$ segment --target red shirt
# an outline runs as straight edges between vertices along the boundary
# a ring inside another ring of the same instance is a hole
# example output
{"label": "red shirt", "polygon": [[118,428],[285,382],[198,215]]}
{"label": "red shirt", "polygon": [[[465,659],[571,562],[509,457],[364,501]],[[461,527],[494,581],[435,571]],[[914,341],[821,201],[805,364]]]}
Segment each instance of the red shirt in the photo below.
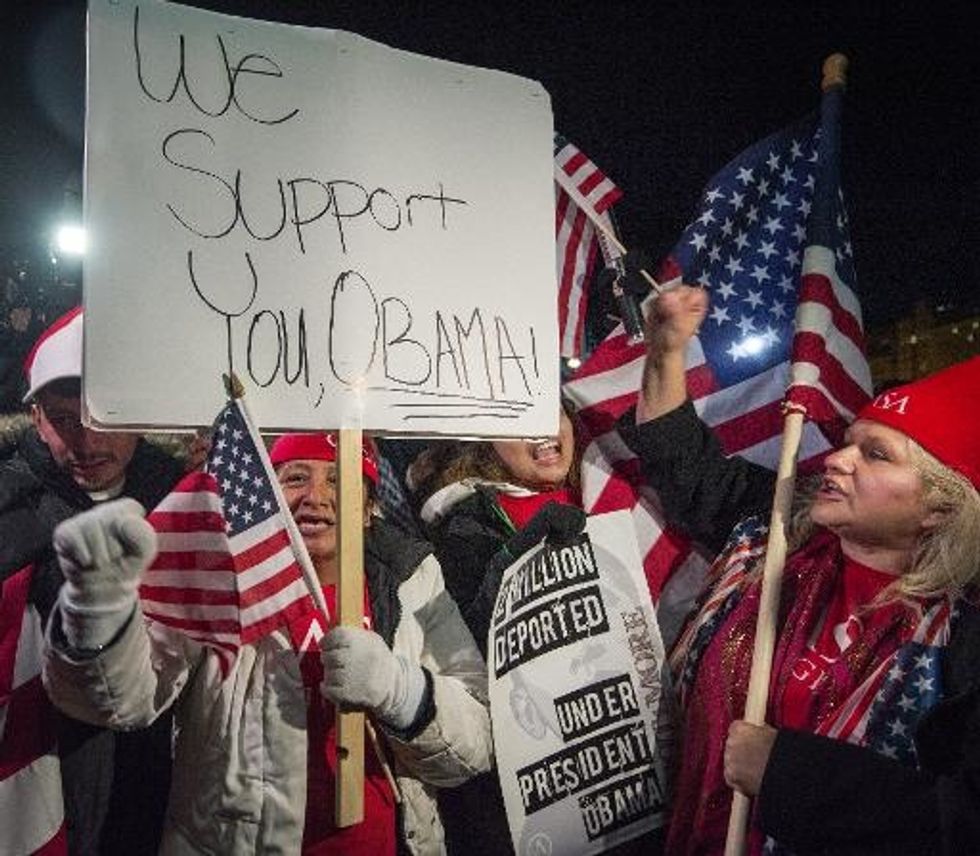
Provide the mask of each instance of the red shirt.
{"label": "red shirt", "polygon": [[797,661],[787,681],[780,706],[781,726],[812,731],[817,724],[813,721],[812,710],[816,705],[816,700],[834,679],[835,666],[845,653],[863,634],[867,618],[862,608],[867,607],[882,590],[895,580],[895,576],[866,566],[845,557],[839,578],[832,597],[820,622],[814,629],[806,649]]}
{"label": "red shirt", "polygon": [[[302,852],[306,856],[332,856],[336,854],[356,854],[394,856],[396,849],[396,822],[394,797],[370,740],[365,737],[365,767],[364,822],[338,830],[334,824],[337,763],[336,733],[334,726],[335,706],[323,698],[319,688],[323,675],[319,644],[326,622],[321,612],[305,615],[290,625],[290,633],[300,655],[300,666],[307,698],[308,770],[306,814]],[[336,615],[336,586],[324,586],[323,590],[329,614]],[[370,627],[370,605],[365,591],[365,624]]]}

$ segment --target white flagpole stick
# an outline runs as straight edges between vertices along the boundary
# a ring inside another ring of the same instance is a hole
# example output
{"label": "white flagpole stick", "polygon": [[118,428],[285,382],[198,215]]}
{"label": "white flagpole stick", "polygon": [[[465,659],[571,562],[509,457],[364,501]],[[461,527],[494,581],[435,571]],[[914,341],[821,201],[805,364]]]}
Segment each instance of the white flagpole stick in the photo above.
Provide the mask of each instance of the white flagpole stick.
{"label": "white flagpole stick", "polygon": [[[276,477],[263,439],[256,428],[244,396],[244,388],[236,376],[226,380],[226,387],[231,397],[235,400],[251,438],[262,460],[263,466],[269,478],[276,501],[283,512],[283,517],[294,554],[300,567],[308,590],[317,608],[329,622],[330,616],[319,580],[301,535],[289,511],[280,485]],[[385,755],[376,731],[371,722],[365,720],[365,728],[374,750],[397,803],[402,801],[400,789]]]}
{"label": "white flagpole stick", "polygon": [[[625,255],[627,250],[609,226],[594,209],[592,203],[579,191],[571,177],[556,164],[554,168],[554,179],[591,221],[600,234],[600,240],[604,239],[619,251],[619,253]],[[656,294],[662,293],[662,286],[645,270],[640,270],[641,274]]]}

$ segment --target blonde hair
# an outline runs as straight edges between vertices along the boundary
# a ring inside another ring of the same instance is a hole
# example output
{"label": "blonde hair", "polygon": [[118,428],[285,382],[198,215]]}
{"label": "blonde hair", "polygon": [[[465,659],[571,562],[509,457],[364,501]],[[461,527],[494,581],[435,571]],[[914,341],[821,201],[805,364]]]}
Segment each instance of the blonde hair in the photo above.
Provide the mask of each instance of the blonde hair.
{"label": "blonde hair", "polygon": [[[914,440],[909,438],[910,460],[922,483],[922,500],[928,512],[939,512],[940,522],[922,534],[911,555],[908,569],[875,599],[876,604],[897,600],[940,597],[948,595],[954,598],[962,596],[980,580],[980,495],[970,481],[941,462]],[[813,477],[799,484],[795,497],[788,532],[789,550],[796,550],[808,540],[816,527],[810,517],[810,503],[823,478]]]}

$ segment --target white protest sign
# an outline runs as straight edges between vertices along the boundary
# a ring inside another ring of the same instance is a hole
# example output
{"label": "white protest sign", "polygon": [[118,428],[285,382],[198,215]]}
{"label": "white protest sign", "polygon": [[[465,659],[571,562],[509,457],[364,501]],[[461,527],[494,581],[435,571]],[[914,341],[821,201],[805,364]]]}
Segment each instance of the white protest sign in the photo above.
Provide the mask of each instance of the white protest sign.
{"label": "white protest sign", "polygon": [[667,799],[663,752],[672,741],[669,705],[661,703],[664,650],[645,581],[630,513],[626,511],[590,518],[586,533],[570,546],[544,546],[506,570],[497,599],[488,640],[491,708],[498,771],[516,853],[520,856],[543,853],[594,854],[664,825]]}
{"label": "white protest sign", "polygon": [[244,382],[257,423],[265,429],[363,427],[377,431],[517,437],[555,433],[559,404],[551,109],[546,91],[533,80],[405,53],[345,32],[258,22],[150,0],[90,0],[89,17],[85,216],[90,248],[85,262],[85,399],[91,420],[106,426],[157,427],[207,425],[224,401],[221,375],[231,364]]}

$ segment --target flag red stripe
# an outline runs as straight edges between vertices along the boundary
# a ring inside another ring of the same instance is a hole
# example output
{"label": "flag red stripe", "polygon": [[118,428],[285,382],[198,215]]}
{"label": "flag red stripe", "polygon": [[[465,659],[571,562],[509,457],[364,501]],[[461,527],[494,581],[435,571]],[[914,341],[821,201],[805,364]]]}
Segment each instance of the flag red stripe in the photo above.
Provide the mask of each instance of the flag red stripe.
{"label": "flag red stripe", "polygon": [[[206,634],[211,633],[216,633],[232,635],[240,632],[240,621],[226,619],[220,620],[215,619],[201,620],[155,613],[144,604],[144,614],[146,618],[153,620],[172,628],[183,631],[189,635],[196,633]],[[217,640],[209,640],[209,644],[219,644]]]}
{"label": "flag red stripe", "polygon": [[32,566],[28,565],[8,577],[0,586],[0,704],[5,703],[12,693],[17,650],[20,639],[32,571]]}
{"label": "flag red stripe", "polygon": [[598,405],[580,410],[578,416],[581,422],[588,427],[591,436],[597,437],[615,429],[616,423],[620,416],[636,403],[636,393],[628,393],[619,396],[607,399]]}
{"label": "flag red stripe", "polygon": [[652,599],[656,602],[660,598],[663,588],[674,571],[684,562],[691,550],[690,541],[669,527],[662,530],[660,536],[648,550],[643,559],[644,573]]}
{"label": "flag red stripe", "polygon": [[[588,291],[583,285],[577,288],[578,296],[575,328],[573,342],[578,343],[583,342],[589,295]],[[589,242],[586,253],[585,272],[585,278],[583,282],[587,282],[594,265],[597,242],[594,240]],[[573,350],[578,350],[578,346],[573,346]]]}
{"label": "flag red stripe", "polygon": [[238,593],[232,590],[220,590],[181,586],[157,586],[150,584],[142,584],[139,590],[142,600],[158,603],[210,605],[217,606],[233,606],[238,603]]}
{"label": "flag red stripe", "polygon": [[576,212],[565,247],[565,252],[559,282],[559,328],[563,335],[566,328],[568,313],[568,304],[574,284],[576,269],[576,257],[582,241],[582,237],[585,227],[586,216],[581,210],[576,208]]}
{"label": "flag red stripe", "polygon": [[241,592],[241,605],[243,609],[251,606],[273,596],[299,579],[301,575],[299,567],[290,554],[290,563],[273,575],[265,578],[259,583]]}
{"label": "flag red stripe", "polygon": [[232,557],[228,552],[208,551],[195,551],[162,552],[157,555],[147,572],[150,577],[155,570],[194,571],[199,570],[222,571],[235,572],[235,565]]}
{"label": "flag red stripe", "polygon": [[562,165],[562,169],[570,176],[574,176],[577,171],[587,162],[587,158],[580,150],[576,150],[574,154],[565,161]]}
{"label": "flag red stripe", "polygon": [[0,741],[0,780],[5,779],[31,764],[40,757],[54,751],[56,742],[55,731],[54,711],[45,693],[40,674],[14,689],[9,699],[2,741]]}
{"label": "flag red stripe", "polygon": [[773,426],[782,424],[781,401],[773,401],[734,416],[726,421],[712,426],[712,430],[727,454],[732,454],[767,440],[774,436]]}
{"label": "flag red stripe", "polygon": [[154,511],[148,517],[148,521],[157,532],[192,533],[197,531],[223,533],[225,529],[225,523],[221,515],[217,512],[197,511],[190,512],[172,511]]}
{"label": "flag red stripe", "polygon": [[686,370],[686,383],[689,397],[696,400],[718,391],[719,387],[713,371],[708,363],[702,363]]}
{"label": "flag red stripe", "polygon": [[586,511],[590,514],[600,514],[623,509],[632,509],[636,502],[636,493],[628,479],[614,469],[612,474],[603,485],[599,493]]}
{"label": "flag red stripe", "polygon": [[595,202],[593,206],[596,212],[600,214],[604,212],[619,200],[623,195],[621,190],[614,186]]}
{"label": "flag red stripe", "polygon": [[863,352],[865,339],[863,330],[859,321],[839,303],[833,289],[833,285],[826,274],[812,272],[802,276],[799,304],[810,302],[819,303],[829,309],[834,327],[854,343]]}
{"label": "flag red stripe", "polygon": [[287,606],[279,610],[275,614],[256,622],[250,624],[242,628],[242,642],[247,644],[272,632],[275,628],[302,616],[310,609],[308,598],[304,597],[293,602]]}
{"label": "flag red stripe", "polygon": [[593,171],[580,180],[577,186],[578,190],[583,196],[588,197],[591,192],[600,184],[605,180],[605,176],[601,172]]}
{"label": "flag red stripe", "polygon": [[868,395],[836,357],[827,350],[826,341],[818,334],[807,332],[797,332],[794,337],[793,344],[794,359],[798,362],[810,362],[820,367],[820,381],[841,404],[854,414],[868,401]]}
{"label": "flag red stripe", "polygon": [[569,195],[564,191],[559,189],[556,194],[556,235],[559,234],[561,227],[565,220],[569,206],[572,204]]}
{"label": "flag red stripe", "polygon": [[626,333],[618,333],[603,341],[590,355],[588,360],[575,374],[571,382],[601,374],[608,371],[618,369],[624,365],[645,358],[645,344],[628,345]]}
{"label": "flag red stripe", "polygon": [[287,548],[291,548],[288,533],[281,528],[256,544],[244,550],[236,551],[236,557],[239,567],[252,567],[259,564],[279,552]]}

